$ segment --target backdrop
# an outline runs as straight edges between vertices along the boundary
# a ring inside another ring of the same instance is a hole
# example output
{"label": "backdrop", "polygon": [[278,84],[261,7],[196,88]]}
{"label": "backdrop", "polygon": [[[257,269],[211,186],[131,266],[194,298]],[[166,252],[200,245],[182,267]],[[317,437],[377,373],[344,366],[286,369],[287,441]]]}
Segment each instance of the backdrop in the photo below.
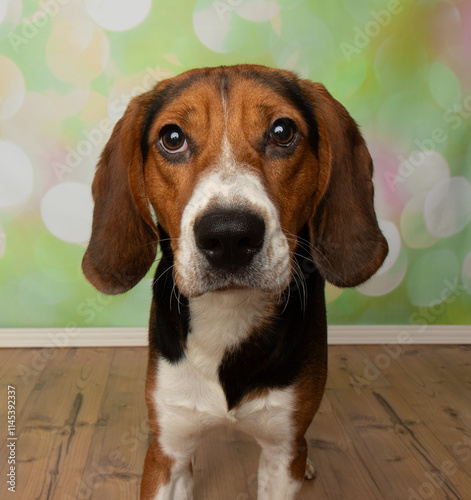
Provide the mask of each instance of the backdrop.
{"label": "backdrop", "polygon": [[3,0],[0,11],[0,327],[145,326],[149,310],[151,275],[128,294],[112,298],[100,295],[82,278],[80,264],[90,233],[92,206],[90,187],[98,155],[131,97],[151,88],[155,82],[194,67],[250,62],[291,69],[310,79],[323,82],[360,124],[375,163],[376,204],[382,228],[390,244],[390,254],[379,274],[357,290],[342,290],[327,286],[328,309],[330,324],[463,324],[471,322],[471,8],[471,1],[366,0],[355,2],[344,0],[181,0],[177,2],[142,0],[46,0],[36,1]]}

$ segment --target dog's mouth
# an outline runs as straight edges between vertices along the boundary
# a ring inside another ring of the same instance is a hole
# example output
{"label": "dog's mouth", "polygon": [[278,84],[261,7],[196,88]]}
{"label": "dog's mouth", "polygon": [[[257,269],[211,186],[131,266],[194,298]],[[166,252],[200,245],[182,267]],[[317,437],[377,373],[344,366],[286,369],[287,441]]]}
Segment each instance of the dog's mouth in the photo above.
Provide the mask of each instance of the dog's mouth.
{"label": "dog's mouth", "polygon": [[[291,271],[288,265],[289,257],[287,263],[271,266],[269,260],[262,253],[257,260],[246,266],[233,271],[224,271],[213,267],[200,256],[196,260],[199,264],[192,266],[175,266],[175,281],[181,293],[188,297],[196,297],[209,292],[247,291],[254,290],[276,294],[281,294],[289,285],[291,278]],[[278,266],[279,272],[275,271]]]}
{"label": "dog's mouth", "polygon": [[241,291],[247,291],[255,289],[252,287],[242,285],[235,283],[229,283],[227,284],[214,289],[211,291],[218,292],[222,292]]}

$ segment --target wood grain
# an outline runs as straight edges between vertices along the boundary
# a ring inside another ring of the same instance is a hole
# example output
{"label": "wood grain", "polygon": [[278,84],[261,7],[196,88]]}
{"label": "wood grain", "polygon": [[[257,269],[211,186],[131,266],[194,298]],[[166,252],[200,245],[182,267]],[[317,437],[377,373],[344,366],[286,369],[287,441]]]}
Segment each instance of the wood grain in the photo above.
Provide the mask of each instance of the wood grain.
{"label": "wood grain", "polygon": [[[471,348],[464,346],[340,346],[330,346],[327,390],[318,413],[306,436],[310,447],[309,456],[316,466],[317,478],[303,484],[299,500],[418,499],[468,499],[471,491]],[[18,431],[17,498],[41,500],[130,500],[138,498],[140,476],[149,439],[144,393],[147,352],[145,348],[70,348],[43,350],[0,349],[0,381],[6,403],[6,385],[17,386],[17,427]],[[219,428],[210,432],[194,458],[194,500],[256,500],[257,472],[260,449],[253,439],[231,428]],[[6,408],[3,402],[0,408],[1,427],[0,470],[3,478],[7,471],[5,439],[6,425]],[[4,484],[0,497],[5,498],[7,491]]]}

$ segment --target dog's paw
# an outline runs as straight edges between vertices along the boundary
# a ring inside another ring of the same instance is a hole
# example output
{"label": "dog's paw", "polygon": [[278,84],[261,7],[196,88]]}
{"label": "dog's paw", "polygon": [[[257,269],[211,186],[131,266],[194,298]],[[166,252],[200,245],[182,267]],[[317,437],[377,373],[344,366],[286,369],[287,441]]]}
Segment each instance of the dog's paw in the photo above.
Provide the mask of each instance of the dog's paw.
{"label": "dog's paw", "polygon": [[306,479],[310,480],[315,478],[316,476],[316,472],[315,468],[313,464],[310,460],[311,459],[307,458],[306,465],[305,475],[305,479]]}

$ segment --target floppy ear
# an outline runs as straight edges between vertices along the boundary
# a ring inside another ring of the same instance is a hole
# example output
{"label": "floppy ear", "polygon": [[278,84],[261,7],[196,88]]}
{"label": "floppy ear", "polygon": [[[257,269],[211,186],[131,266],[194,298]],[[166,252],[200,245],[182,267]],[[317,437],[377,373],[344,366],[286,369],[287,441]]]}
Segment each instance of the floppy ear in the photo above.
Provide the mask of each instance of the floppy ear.
{"label": "floppy ear", "polygon": [[374,209],[373,164],[364,140],[355,122],[343,106],[330,95],[323,85],[303,80],[301,84],[315,110],[319,128],[319,156],[320,168],[326,171],[329,178],[325,191],[309,222],[310,237],[313,248],[313,257],[323,277],[335,286],[342,287],[351,287],[359,285],[371,277],[381,266],[388,252],[388,245],[378,226]]}
{"label": "floppy ear", "polygon": [[136,97],[129,105],[123,116],[116,124],[111,136],[102,153],[92,185],[92,192],[95,203],[91,238],[82,262],[83,272],[92,285],[100,291],[107,294],[116,294],[126,292],[137,284],[145,275],[155,259],[158,239],[157,230],[149,209],[145,187],[142,154],[140,150],[140,133],[142,117],[139,104],[141,97]]}

